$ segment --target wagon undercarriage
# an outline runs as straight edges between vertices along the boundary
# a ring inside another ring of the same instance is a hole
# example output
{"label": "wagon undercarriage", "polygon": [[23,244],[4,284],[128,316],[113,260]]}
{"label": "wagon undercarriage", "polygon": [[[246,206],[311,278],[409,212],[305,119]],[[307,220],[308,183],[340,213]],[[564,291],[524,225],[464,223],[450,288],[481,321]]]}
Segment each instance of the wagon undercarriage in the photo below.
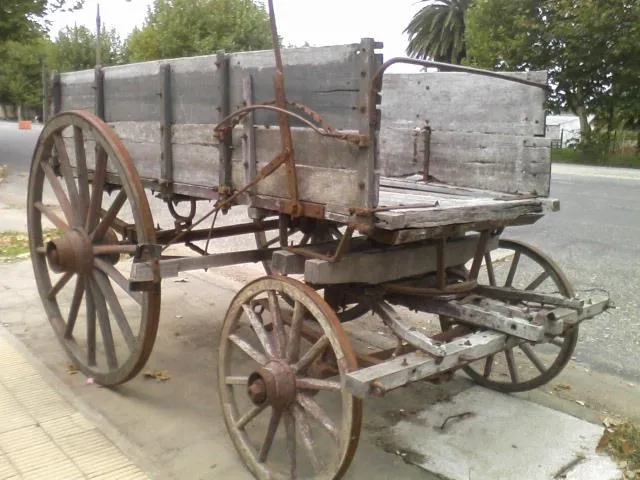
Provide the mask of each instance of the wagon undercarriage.
{"label": "wagon undercarriage", "polygon": [[[161,281],[191,270],[261,262],[266,274],[240,289],[223,320],[218,363],[219,395],[230,436],[250,470],[259,478],[338,478],[345,473],[358,445],[363,398],[377,396],[419,380],[440,381],[463,369],[476,383],[504,392],[524,391],[544,384],[561,372],[575,350],[579,324],[609,307],[608,295],[587,292],[577,295],[559,266],[529,244],[502,238],[505,227],[532,224],[560,206],[548,197],[550,165],[543,110],[545,74],[508,75],[425,62],[456,73],[428,72],[411,76],[382,74],[396,59],[383,64],[375,41],[367,38],[357,45],[276,51],[275,70],[269,52],[253,52],[138,64],[54,76],[51,98],[55,115],[47,122],[34,153],[29,184],[28,213],[30,246],[37,284],[48,317],[65,350],[81,372],[110,387],[135,377],[152,352],[159,321]],[[356,335],[375,319],[391,341],[377,350],[361,349]],[[218,241],[252,237],[256,248],[209,249]],[[247,220],[219,226],[219,217],[246,207]],[[484,97],[474,103],[479,86],[496,96],[489,108]],[[169,215],[157,214],[161,204]]]}

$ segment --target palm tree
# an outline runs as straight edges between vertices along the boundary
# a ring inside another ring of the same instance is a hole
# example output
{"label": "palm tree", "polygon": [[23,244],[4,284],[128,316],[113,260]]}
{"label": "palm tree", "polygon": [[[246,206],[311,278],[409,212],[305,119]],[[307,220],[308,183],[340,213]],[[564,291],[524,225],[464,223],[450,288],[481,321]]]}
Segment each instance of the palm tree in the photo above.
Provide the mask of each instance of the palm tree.
{"label": "palm tree", "polygon": [[465,58],[466,52],[464,35],[465,31],[465,13],[472,0],[420,0],[427,4],[420,9],[412,19],[404,32],[409,35],[409,44],[406,50],[407,54],[414,57],[458,64]]}

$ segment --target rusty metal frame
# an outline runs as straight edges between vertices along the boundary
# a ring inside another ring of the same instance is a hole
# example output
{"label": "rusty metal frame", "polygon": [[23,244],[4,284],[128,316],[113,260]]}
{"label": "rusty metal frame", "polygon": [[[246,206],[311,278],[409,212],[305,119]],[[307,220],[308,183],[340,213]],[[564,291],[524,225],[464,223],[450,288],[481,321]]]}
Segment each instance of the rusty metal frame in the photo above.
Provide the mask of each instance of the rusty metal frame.
{"label": "rusty metal frame", "polygon": [[161,135],[161,174],[160,183],[164,194],[169,194],[173,180],[173,155],[172,128],[173,120],[171,86],[171,68],[170,64],[165,63],[160,65],[159,73],[161,85],[161,90],[159,94],[161,98],[161,123],[160,127]]}

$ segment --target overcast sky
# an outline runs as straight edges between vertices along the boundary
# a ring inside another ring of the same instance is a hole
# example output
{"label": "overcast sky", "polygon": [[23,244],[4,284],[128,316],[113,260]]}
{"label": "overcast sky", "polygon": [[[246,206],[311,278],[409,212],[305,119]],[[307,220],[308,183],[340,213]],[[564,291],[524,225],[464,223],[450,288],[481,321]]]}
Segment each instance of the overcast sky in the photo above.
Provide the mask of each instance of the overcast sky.
{"label": "overcast sky", "polygon": [[[402,32],[420,6],[419,0],[273,0],[278,22],[279,33],[287,44],[302,45],[305,41],[316,46],[338,44],[355,43],[364,37],[372,37],[376,40],[384,42],[385,46],[383,53],[386,59],[396,56],[403,56],[408,40]],[[122,37],[126,37],[135,26],[139,26],[143,23],[148,6],[153,0],[100,0],[102,22],[109,28],[116,28]],[[70,13],[58,13],[49,19],[53,21],[52,32],[54,34],[66,25],[81,24],[95,30],[96,0],[86,0],[86,4],[82,11]]]}

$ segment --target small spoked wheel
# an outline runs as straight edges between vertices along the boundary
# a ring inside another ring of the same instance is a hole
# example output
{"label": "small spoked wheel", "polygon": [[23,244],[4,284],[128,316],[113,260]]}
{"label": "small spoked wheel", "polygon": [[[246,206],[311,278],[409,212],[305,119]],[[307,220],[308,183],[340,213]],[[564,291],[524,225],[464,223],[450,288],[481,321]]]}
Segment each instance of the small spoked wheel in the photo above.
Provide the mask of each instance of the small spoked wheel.
{"label": "small spoked wheel", "polygon": [[[578,338],[578,326],[565,329],[563,334],[539,343],[522,342],[511,348],[468,365],[463,369],[476,383],[492,389],[508,393],[530,390],[547,383],[559,374],[571,358]],[[478,279],[479,285],[503,286],[545,294],[554,294],[565,297],[574,297],[574,292],[572,286],[558,265],[547,256],[531,246],[519,241],[500,239],[498,248],[486,254]],[[441,317],[442,328],[449,328],[451,320]],[[528,302],[530,308],[541,307],[540,303]]]}
{"label": "small spoked wheel", "polygon": [[45,126],[39,138],[31,165],[28,196],[28,227],[31,255],[37,286],[48,318],[56,334],[76,368],[102,385],[113,386],[129,380],[141,370],[150,355],[156,337],[160,305],[160,291],[159,284],[144,292],[130,292],[127,278],[136,244],[155,244],[155,234],[152,217],[144,190],[130,156],[121,142],[105,122],[88,112],[71,110],[53,117]]}
{"label": "small spoked wheel", "polygon": [[[301,218],[298,224],[289,228],[290,242],[295,246],[305,247],[333,241],[340,241],[343,237],[343,228],[333,223],[309,218]],[[342,289],[334,287],[324,288],[324,298],[336,312],[341,322],[347,322],[358,318],[366,314],[370,311],[369,307],[366,303],[362,303],[351,297]],[[279,237],[277,233],[269,235],[264,232],[256,232],[255,237],[258,248],[272,248],[279,244]],[[268,260],[263,262],[263,266],[268,276],[276,273]]]}
{"label": "small spoked wheel", "polygon": [[[260,479],[310,478],[325,479],[339,479],[348,468],[358,443],[362,414],[362,403],[345,389],[345,375],[357,368],[356,358],[333,310],[312,288],[294,279],[286,277],[262,277],[248,284],[235,296],[225,316],[220,342],[218,371],[219,393],[226,426],[239,453],[253,474]],[[293,301],[291,308],[283,298]]]}

